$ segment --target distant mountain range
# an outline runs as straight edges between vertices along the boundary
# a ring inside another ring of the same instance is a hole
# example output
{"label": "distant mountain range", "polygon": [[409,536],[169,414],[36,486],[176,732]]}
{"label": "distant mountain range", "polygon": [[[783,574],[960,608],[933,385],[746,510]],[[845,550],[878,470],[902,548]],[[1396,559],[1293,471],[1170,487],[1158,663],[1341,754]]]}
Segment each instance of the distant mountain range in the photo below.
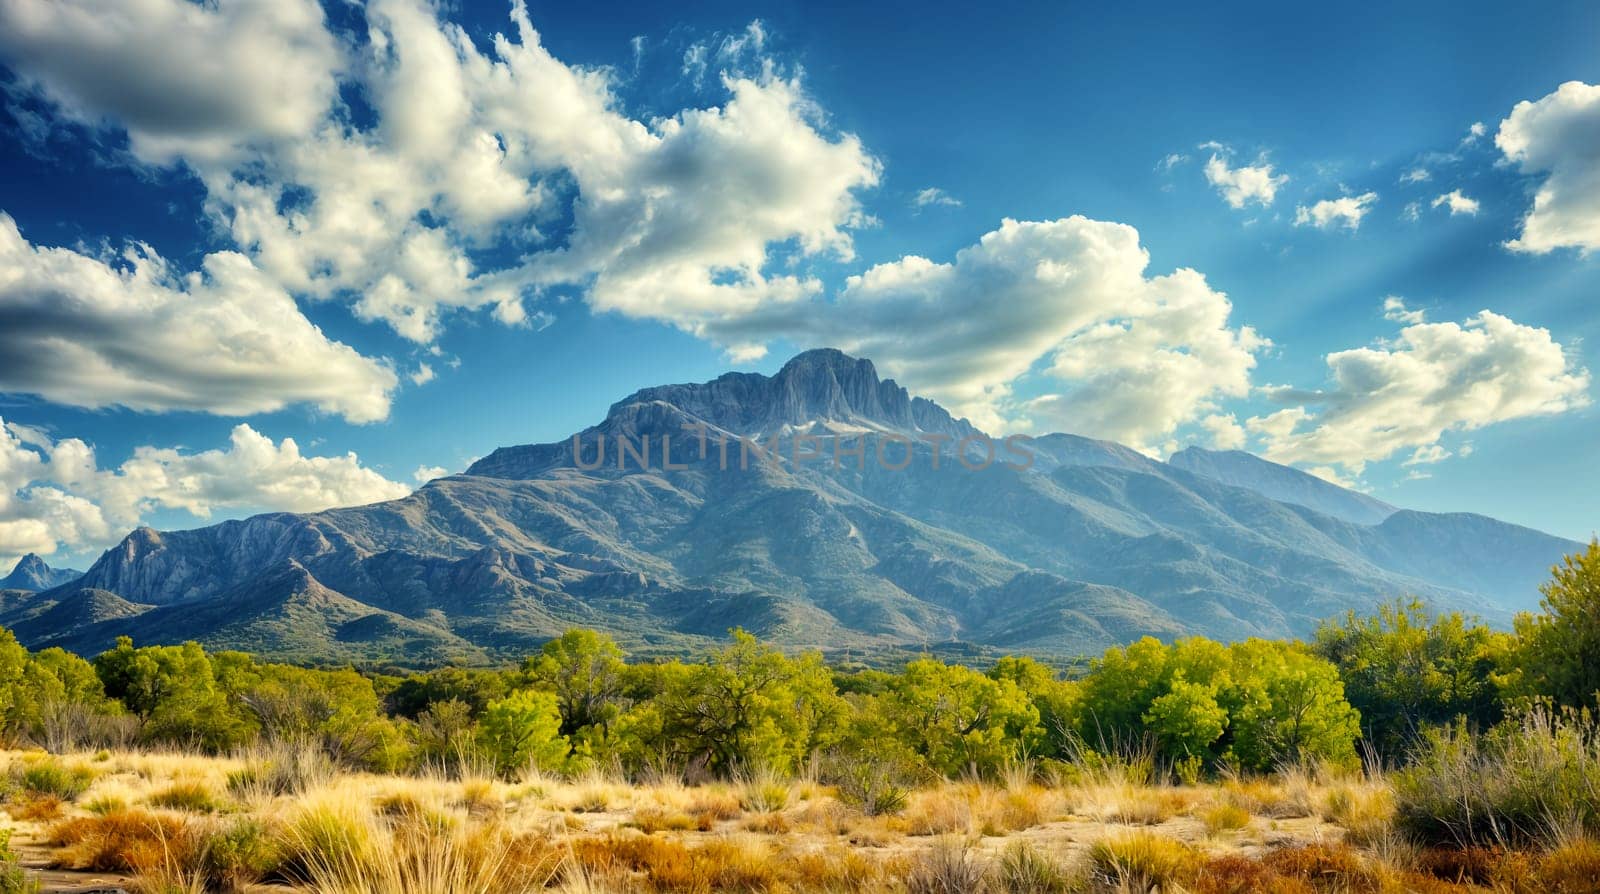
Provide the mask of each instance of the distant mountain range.
{"label": "distant mountain range", "polygon": [[1077,655],[1147,634],[1168,638],[1195,633],[1221,638],[1304,635],[1322,618],[1407,593],[1502,622],[1534,605],[1551,565],[1580,544],[1481,516],[1407,511],[1247,454],[1188,449],[1163,462],[1116,444],[1065,434],[1001,441],[878,375],[870,362],[821,349],[798,355],[773,376],[731,372],[708,383],[650,387],[614,404],[602,422],[561,442],[500,448],[457,475],[434,480],[402,500],[308,514],[273,513],[188,531],[136,530],[74,582],[0,602],[0,621],[31,646],[57,645],[92,654],[125,632],[143,643],[185,640],[307,661],[479,661],[525,653],[570,625],[605,629],[638,651],[668,651],[702,643],[737,625],[782,644],[840,650],[946,647]]}
{"label": "distant mountain range", "polygon": [[21,558],[8,575],[0,579],[0,590],[41,591],[71,582],[83,576],[84,572],[71,569],[53,569],[36,554],[30,553]]}

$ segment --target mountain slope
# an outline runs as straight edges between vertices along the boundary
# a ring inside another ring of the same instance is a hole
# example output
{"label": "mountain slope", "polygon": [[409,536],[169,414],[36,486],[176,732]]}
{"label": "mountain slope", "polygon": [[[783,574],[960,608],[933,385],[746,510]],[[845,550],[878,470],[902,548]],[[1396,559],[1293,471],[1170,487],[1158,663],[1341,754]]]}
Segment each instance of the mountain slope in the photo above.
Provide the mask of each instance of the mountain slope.
{"label": "mountain slope", "polygon": [[30,629],[30,640],[100,645],[122,630],[147,638],[197,637],[207,643],[313,660],[378,659],[398,654],[417,662],[523,654],[570,625],[607,629],[636,649],[668,651],[720,637],[736,625],[786,645],[863,650],[953,642],[1054,654],[1082,654],[1143,635],[1279,636],[1305,634],[1320,618],[1407,593],[1504,621],[1531,598],[1553,562],[1579,545],[1481,517],[1393,511],[1376,524],[1374,501],[1260,460],[1162,463],[1116,444],[1058,433],[1025,442],[989,443],[969,423],[877,376],[871,364],[831,350],[800,354],[773,377],[731,373],[706,384],[648,387],[613,405],[603,421],[565,441],[497,449],[460,475],[436,479],[402,500],[309,514],[270,513],[190,531],[136,531],[101,557],[82,579],[29,600],[44,606],[88,587],[150,609],[119,618],[61,616],[58,630]]}
{"label": "mountain slope", "polygon": [[1378,524],[1396,512],[1398,508],[1361,493],[1337,486],[1316,476],[1288,467],[1279,465],[1239,450],[1213,451],[1197,447],[1190,447],[1171,455],[1168,464],[1227,484],[1252,490],[1277,501],[1305,506],[1327,515],[1362,524]]}

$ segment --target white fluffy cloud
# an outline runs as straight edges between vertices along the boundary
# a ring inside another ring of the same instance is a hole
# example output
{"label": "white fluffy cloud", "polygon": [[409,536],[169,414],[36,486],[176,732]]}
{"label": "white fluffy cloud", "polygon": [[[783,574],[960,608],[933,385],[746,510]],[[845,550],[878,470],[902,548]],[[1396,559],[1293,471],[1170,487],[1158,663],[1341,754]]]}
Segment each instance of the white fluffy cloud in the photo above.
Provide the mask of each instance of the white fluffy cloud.
{"label": "white fluffy cloud", "polygon": [[0,565],[7,565],[25,552],[48,554],[59,549],[102,548],[140,523],[142,517],[157,509],[183,510],[203,520],[218,510],[267,510],[314,511],[335,506],[361,504],[404,496],[410,489],[362,466],[354,453],[338,457],[304,456],[293,438],[275,443],[243,423],[233,429],[228,448],[190,453],[168,448],[140,447],[116,469],[99,469],[93,449],[78,438],[56,440],[34,429],[0,420]]}
{"label": "white fluffy cloud", "polygon": [[184,0],[131,0],[111,5],[93,0],[8,0],[0,5],[0,50],[16,71],[37,84],[68,113],[91,124],[113,117],[127,129],[134,153],[151,160],[166,160],[176,153],[209,157],[231,156],[251,141],[298,139],[324,117],[337,90],[336,74],[344,63],[338,43],[327,29],[318,0],[220,0],[202,5]]}
{"label": "white fluffy cloud", "polygon": [[1560,413],[1589,404],[1590,374],[1544,329],[1528,326],[1486,310],[1461,323],[1431,323],[1394,298],[1385,303],[1388,317],[1405,324],[1394,341],[1331,354],[1326,358],[1332,385],[1324,391],[1300,392],[1285,388],[1268,389],[1279,399],[1296,405],[1248,420],[1247,428],[1264,443],[1264,456],[1275,461],[1339,468],[1358,476],[1367,464],[1411,450],[1410,465],[1436,462],[1446,455],[1439,441],[1446,433],[1469,431],[1509,420]]}
{"label": "white fluffy cloud", "polygon": [[1480,211],[1480,204],[1477,200],[1463,194],[1461,190],[1457,189],[1436,197],[1431,203],[1431,208],[1447,208],[1451,216],[1463,215],[1474,216]]}
{"label": "white fluffy cloud", "polygon": [[1500,125],[1494,141],[1508,162],[1516,163],[1524,173],[1546,175],[1535,193],[1533,205],[1522,221],[1521,236],[1506,243],[1511,250],[1541,254],[1565,247],[1587,252],[1600,248],[1600,87],[1571,80],[1540,100],[1519,102]]}
{"label": "white fluffy cloud", "polygon": [[[729,344],[781,336],[810,345],[831,345],[873,360],[896,379],[996,432],[1028,424],[1111,438],[1150,448],[1178,427],[1212,411],[1217,398],[1246,393],[1255,352],[1267,344],[1251,328],[1229,328],[1230,301],[1191,269],[1147,277],[1148,257],[1133,227],[1076,216],[1042,223],[1008,220],[944,264],[912,255],[853,276],[832,303],[809,302],[717,326],[711,334]],[[1012,399],[1012,383],[1042,361],[1050,394],[1024,403]]]}
{"label": "white fluffy cloud", "polygon": [[201,272],[180,276],[149,248],[135,245],[115,264],[73,250],[30,245],[9,216],[0,212],[0,391],[36,394],[59,403],[89,407],[119,405],[142,410],[201,410],[233,416],[272,411],[293,403],[306,403],[358,423],[385,418],[397,377],[389,367],[327,337],[301,314],[292,297],[241,255],[227,251],[207,256]]}
{"label": "white fluffy cloud", "polygon": [[[57,101],[127,127],[137,156],[152,163],[182,160],[202,179],[212,216],[256,266],[298,297],[351,300],[357,313],[418,342],[431,341],[450,310],[489,308],[502,323],[524,323],[528,296],[555,285],[578,285],[597,309],[668,320],[693,331],[703,319],[812,295],[820,285],[797,268],[769,271],[780,245],[786,261],[823,254],[851,257],[850,228],[865,222],[856,193],[877,183],[880,167],[852,135],[827,135],[822,113],[797,83],[761,57],[766,35],[759,23],[725,39],[702,61],[737,69],[757,59],[753,74],[723,73],[724,104],[645,121],[619,112],[609,71],[564,64],[544,48],[521,0],[511,3],[512,34],[495,34],[487,51],[425,0],[376,0],[364,6],[364,42],[340,51],[313,0],[277,4],[138,0],[148,10],[89,15],[87,0],[65,6],[18,0],[11,13],[25,24],[0,43],[0,55]],[[173,77],[195,80],[196,59],[234,67],[205,85],[170,90]],[[344,108],[340,86],[371,100],[374,122]],[[540,231],[571,216],[575,225],[563,245]],[[97,63],[100,46],[120,47]]]}
{"label": "white fluffy cloud", "polygon": [[1278,189],[1289,180],[1288,175],[1276,174],[1272,165],[1264,159],[1259,159],[1255,164],[1232,167],[1223,152],[1211,154],[1203,169],[1206,179],[1232,208],[1239,209],[1252,201],[1265,208],[1273,203]]}
{"label": "white fluffy cloud", "polygon": [[1358,195],[1320,200],[1309,206],[1297,206],[1295,224],[1299,226],[1309,225],[1325,230],[1340,227],[1353,231],[1358,229],[1362,219],[1379,197],[1371,191]]}

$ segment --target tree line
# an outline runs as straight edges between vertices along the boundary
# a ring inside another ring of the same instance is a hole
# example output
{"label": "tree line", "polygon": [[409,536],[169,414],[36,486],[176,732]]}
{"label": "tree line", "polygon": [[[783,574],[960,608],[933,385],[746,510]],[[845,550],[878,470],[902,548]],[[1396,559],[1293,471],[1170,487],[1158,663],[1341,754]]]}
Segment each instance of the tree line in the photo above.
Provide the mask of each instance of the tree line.
{"label": "tree line", "polygon": [[747,772],[798,773],[817,761],[882,765],[929,777],[1000,773],[1020,761],[1073,763],[1146,752],[1181,779],[1227,770],[1264,771],[1294,760],[1353,765],[1361,754],[1400,764],[1433,729],[1456,726],[1484,729],[1535,706],[1592,710],[1600,687],[1600,547],[1598,543],[1564,561],[1545,586],[1542,613],[1521,616],[1507,633],[1454,612],[1432,613],[1420,602],[1400,601],[1326,622],[1308,642],[1251,639],[1229,645],[1194,636],[1166,644],[1150,638],[1108,650],[1072,680],[1029,657],[1007,657],[982,670],[921,657],[894,672],[829,667],[818,653],[791,655],[736,629],[725,645],[690,660],[631,662],[613,639],[591,630],[569,630],[515,667],[489,670],[451,667],[405,676],[305,668],[263,661],[239,651],[208,652],[197,644],[138,646],[126,638],[91,661],[52,647],[31,653],[0,628],[0,744],[36,744],[53,750],[140,745],[227,752],[259,742],[311,744],[344,765],[387,771],[468,767],[503,773],[577,773],[593,767],[705,777]]}

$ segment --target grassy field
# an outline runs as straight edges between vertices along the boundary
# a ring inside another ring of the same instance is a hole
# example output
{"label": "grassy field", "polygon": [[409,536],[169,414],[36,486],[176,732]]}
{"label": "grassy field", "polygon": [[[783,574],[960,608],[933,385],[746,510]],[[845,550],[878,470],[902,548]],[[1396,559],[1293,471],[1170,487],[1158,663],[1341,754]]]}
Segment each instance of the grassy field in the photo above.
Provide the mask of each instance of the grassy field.
{"label": "grassy field", "polygon": [[997,782],[951,782],[889,796],[865,808],[829,787],[801,780],[757,779],[690,787],[669,781],[633,785],[599,774],[574,780],[417,777],[335,772],[312,750],[283,748],[230,759],[171,753],[106,752],[52,756],[39,752],[0,752],[10,850],[29,869],[0,890],[122,888],[135,892],[294,890],[322,892],[908,892],[930,894],[1075,891],[1306,892],[1589,891],[1600,885],[1600,846],[1581,836],[1537,853],[1478,849],[1424,849],[1408,843],[1392,827],[1394,794],[1384,778],[1299,771],[1191,786],[1146,785],[1124,769],[1072,774],[1074,780],[1044,779],[1024,765]]}

